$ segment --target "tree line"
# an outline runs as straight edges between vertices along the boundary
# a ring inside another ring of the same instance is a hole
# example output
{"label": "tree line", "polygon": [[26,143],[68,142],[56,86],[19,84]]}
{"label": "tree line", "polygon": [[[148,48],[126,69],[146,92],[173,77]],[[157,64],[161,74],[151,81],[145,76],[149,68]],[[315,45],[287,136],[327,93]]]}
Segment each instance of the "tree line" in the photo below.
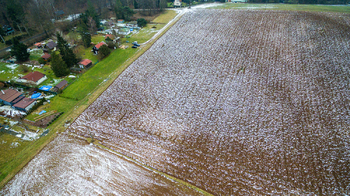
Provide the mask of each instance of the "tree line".
{"label": "tree line", "polygon": [[[4,35],[2,28],[3,25],[8,25],[15,29],[16,31],[25,32],[29,35],[32,35],[43,32],[48,33],[51,29],[55,28],[55,21],[69,15],[78,14],[83,14],[82,18],[86,24],[93,22],[98,29],[99,19],[104,18],[109,18],[112,12],[118,18],[128,20],[134,13],[132,9],[152,10],[151,15],[154,10],[161,10],[165,8],[167,4],[166,0],[0,0],[0,34]],[[93,18],[91,21],[89,17]]]}

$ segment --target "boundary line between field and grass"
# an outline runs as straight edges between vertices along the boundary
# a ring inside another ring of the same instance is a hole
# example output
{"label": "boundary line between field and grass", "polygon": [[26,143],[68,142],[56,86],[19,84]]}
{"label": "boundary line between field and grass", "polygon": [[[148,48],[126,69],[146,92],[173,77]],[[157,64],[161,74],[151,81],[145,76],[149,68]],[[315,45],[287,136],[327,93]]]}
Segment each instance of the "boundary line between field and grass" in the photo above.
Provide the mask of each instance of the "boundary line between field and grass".
{"label": "boundary line between field and grass", "polygon": [[[154,39],[147,44],[140,48],[132,57],[128,59],[119,67],[114,71],[107,77],[104,79],[109,79],[100,85],[99,85],[87,96],[79,101],[77,103],[71,110],[63,114],[55,123],[48,127],[51,131],[46,136],[39,139],[33,144],[19,153],[13,161],[18,161],[22,163],[14,167],[9,173],[0,183],[0,190],[19,172],[42,150],[45,146],[56,138],[58,134],[64,132],[67,128],[65,125],[67,120],[72,121],[69,123],[74,123],[79,116],[112,84],[125,69],[143,54],[162,36],[181,18],[181,16],[174,20],[169,21],[170,25],[164,29],[162,33],[160,33],[158,37]],[[10,168],[13,166],[9,163],[6,167]]]}

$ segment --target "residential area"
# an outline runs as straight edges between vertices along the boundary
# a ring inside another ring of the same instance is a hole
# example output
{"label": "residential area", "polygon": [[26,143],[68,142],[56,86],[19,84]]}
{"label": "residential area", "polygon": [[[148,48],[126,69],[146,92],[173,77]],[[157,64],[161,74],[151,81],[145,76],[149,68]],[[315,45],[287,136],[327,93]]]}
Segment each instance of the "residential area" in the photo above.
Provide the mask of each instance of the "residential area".
{"label": "residential area", "polygon": [[[89,96],[103,86],[109,83],[126,68],[128,61],[136,55],[143,53],[142,44],[149,40],[172,19],[177,15],[176,11],[169,10],[146,16],[128,9],[129,15],[116,17],[114,10],[108,10],[108,14],[103,19],[101,14],[94,13],[94,9],[90,7],[90,11],[82,10],[81,14],[66,14],[65,11],[57,12],[59,16],[53,18],[54,25],[48,36],[44,34],[28,42],[23,42],[26,33],[23,25],[22,34],[11,25],[2,25],[2,29],[9,29],[6,34],[2,34],[5,43],[11,41],[12,45],[9,49],[1,51],[1,48],[6,48],[5,44],[0,39],[0,150],[1,156],[0,165],[0,179],[4,179],[12,169],[6,169],[22,163],[17,157],[31,156],[36,148],[42,147],[42,142],[48,142],[58,131],[63,130],[73,122],[79,112],[90,100]],[[20,155],[26,151],[31,151],[25,156]]]}

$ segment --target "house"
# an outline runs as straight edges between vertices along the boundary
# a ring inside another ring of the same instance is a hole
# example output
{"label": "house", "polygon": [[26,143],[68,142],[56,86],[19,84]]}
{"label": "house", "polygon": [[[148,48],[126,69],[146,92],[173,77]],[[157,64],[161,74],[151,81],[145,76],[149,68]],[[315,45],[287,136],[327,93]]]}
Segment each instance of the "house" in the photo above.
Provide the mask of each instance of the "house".
{"label": "house", "polygon": [[124,35],[128,35],[130,33],[130,29],[128,28],[121,28],[118,30],[118,34]]}
{"label": "house", "polygon": [[66,87],[68,86],[68,82],[65,80],[63,80],[53,88],[53,91],[56,92],[60,90],[62,90]]}
{"label": "house", "polygon": [[102,45],[106,45],[107,47],[107,44],[103,41],[95,45],[92,49],[95,54],[97,54],[99,49]]}
{"label": "house", "polygon": [[51,41],[49,42],[45,45],[45,49],[46,48],[50,50],[54,49],[57,45],[58,44],[52,41]]}
{"label": "house", "polygon": [[40,43],[35,43],[34,45],[38,48],[42,48],[42,44]]}
{"label": "house", "polygon": [[37,71],[33,72],[32,72],[26,75],[21,78],[17,79],[18,82],[27,83],[34,85],[38,85],[47,79],[46,75]]}
{"label": "house", "polygon": [[13,108],[21,111],[28,112],[36,103],[37,102],[33,99],[29,98],[24,97],[26,98],[24,98],[20,101],[12,106]]}
{"label": "house", "polygon": [[16,103],[20,101],[20,100],[24,98],[24,95],[16,90],[12,89],[8,89],[6,90],[1,90],[0,95],[0,103],[2,103],[6,105],[11,105],[11,106]]}
{"label": "house", "polygon": [[84,59],[78,63],[79,67],[83,69],[86,68],[90,67],[92,65],[92,61],[88,59]]}
{"label": "house", "polygon": [[119,23],[123,23],[126,22],[122,19],[118,19],[117,23],[118,22]]}
{"label": "house", "polygon": [[114,35],[110,34],[106,34],[105,39],[110,38],[112,41],[114,39]]}
{"label": "house", "polygon": [[46,61],[48,61],[51,57],[51,55],[47,53],[46,53],[42,56],[40,57],[42,58]]}

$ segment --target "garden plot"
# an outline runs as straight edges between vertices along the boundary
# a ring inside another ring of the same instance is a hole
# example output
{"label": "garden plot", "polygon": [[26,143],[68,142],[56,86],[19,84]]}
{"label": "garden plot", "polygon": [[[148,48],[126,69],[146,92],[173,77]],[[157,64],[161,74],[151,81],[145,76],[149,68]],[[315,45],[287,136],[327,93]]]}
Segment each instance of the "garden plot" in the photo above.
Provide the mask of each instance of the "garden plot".
{"label": "garden plot", "polygon": [[88,137],[90,132],[105,145],[155,168],[184,180],[217,195],[314,194],[349,194],[350,172],[349,104],[350,98],[349,86],[350,16],[346,14],[270,11],[197,10],[186,14],[161,38],[143,55],[138,59],[69,127],[69,131]]}

